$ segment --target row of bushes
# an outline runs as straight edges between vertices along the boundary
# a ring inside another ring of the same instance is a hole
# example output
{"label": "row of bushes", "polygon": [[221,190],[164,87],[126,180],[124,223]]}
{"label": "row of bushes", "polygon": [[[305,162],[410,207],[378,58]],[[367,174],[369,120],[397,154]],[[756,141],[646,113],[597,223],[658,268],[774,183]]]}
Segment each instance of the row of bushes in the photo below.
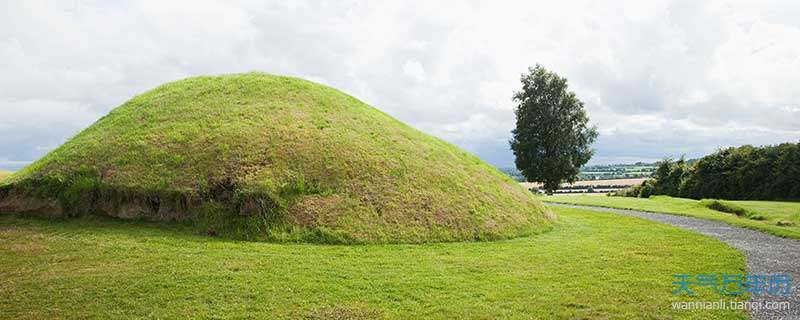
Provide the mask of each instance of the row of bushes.
{"label": "row of bushes", "polygon": [[710,198],[726,199],[781,200],[800,200],[800,143],[786,143],[778,145],[757,147],[748,145],[723,149],[692,162],[687,162],[682,158],[676,161],[668,159],[660,162],[653,178],[638,186],[618,191],[615,195],[623,196],[646,197],[653,195],[665,195],[695,199]]}

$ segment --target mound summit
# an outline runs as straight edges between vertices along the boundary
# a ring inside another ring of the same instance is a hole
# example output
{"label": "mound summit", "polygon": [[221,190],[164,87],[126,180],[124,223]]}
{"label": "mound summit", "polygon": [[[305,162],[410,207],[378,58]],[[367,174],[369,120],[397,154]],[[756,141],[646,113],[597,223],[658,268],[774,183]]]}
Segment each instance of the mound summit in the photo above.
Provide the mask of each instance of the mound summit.
{"label": "mound summit", "polygon": [[547,228],[554,217],[528,192],[488,164],[454,146],[412,128],[342,92],[307,80],[257,73],[195,77],[166,84],[131,99],[41,159],[0,182],[0,212],[59,217],[70,217],[93,214],[129,219],[187,222],[199,231],[246,239],[338,243],[385,243],[500,239],[531,234]]}

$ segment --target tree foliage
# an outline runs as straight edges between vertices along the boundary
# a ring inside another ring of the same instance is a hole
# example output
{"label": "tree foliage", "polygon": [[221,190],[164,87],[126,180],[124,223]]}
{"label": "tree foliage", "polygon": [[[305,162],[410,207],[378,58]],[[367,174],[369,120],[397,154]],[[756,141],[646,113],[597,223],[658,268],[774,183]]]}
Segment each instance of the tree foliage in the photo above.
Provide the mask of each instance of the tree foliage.
{"label": "tree foliage", "polygon": [[666,159],[660,163],[653,179],[636,188],[620,193],[631,196],[647,197],[651,195],[667,195],[698,199],[704,198],[770,200],[800,200],[800,143],[785,143],[772,146],[755,147],[748,145],[723,149],[701,158],[690,164],[681,159],[677,161]]}
{"label": "tree foliage", "polygon": [[538,65],[521,77],[522,89],[514,93],[513,99],[517,105],[515,110],[516,126],[512,131],[513,137],[510,142],[511,148],[515,155],[515,163],[517,168],[528,181],[542,182],[546,191],[556,190],[562,181],[573,182],[582,166],[590,159],[593,153],[590,146],[597,137],[597,129],[589,125],[583,102],[578,99],[575,93],[568,90],[567,80]]}

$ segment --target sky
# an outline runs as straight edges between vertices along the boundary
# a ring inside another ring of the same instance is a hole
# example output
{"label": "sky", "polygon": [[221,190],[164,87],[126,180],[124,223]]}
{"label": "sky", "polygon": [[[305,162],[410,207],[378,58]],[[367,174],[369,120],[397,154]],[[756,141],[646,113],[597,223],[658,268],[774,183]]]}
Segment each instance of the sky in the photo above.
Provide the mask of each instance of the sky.
{"label": "sky", "polygon": [[771,144],[800,141],[800,1],[329,1],[24,1],[0,0],[0,168],[15,170],[39,158],[128,99],[165,82],[192,76],[256,71],[300,77],[333,86],[421,130],[462,147],[497,167],[514,167],[508,141],[515,122],[511,98],[527,68],[538,63],[568,79],[570,88],[585,104],[590,120],[600,130],[591,164],[627,163],[682,156],[697,157],[727,146]]}

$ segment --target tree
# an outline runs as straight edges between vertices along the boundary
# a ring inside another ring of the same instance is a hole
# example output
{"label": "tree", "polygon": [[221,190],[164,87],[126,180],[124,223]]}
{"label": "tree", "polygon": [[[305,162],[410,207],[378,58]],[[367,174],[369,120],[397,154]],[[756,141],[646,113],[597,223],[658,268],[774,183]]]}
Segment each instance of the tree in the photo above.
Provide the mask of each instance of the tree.
{"label": "tree", "polygon": [[666,158],[658,163],[657,161],[658,166],[656,170],[653,174],[653,179],[648,186],[650,189],[646,194],[667,195],[676,197],[680,196],[686,182],[685,181],[688,177],[689,168],[683,155],[676,161],[674,161],[670,158]]}
{"label": "tree", "polygon": [[517,105],[515,109],[516,121],[516,128],[512,130],[512,138],[510,144],[516,158],[515,163],[517,168],[528,181],[542,182],[545,190],[552,193],[563,181],[574,182],[581,166],[587,163],[593,153],[590,146],[597,137],[597,128],[588,125],[588,117],[584,109],[584,105],[576,96],[574,92],[568,91],[567,80],[537,64],[535,68],[529,68],[529,72],[521,76],[522,90],[514,93],[513,100]]}

